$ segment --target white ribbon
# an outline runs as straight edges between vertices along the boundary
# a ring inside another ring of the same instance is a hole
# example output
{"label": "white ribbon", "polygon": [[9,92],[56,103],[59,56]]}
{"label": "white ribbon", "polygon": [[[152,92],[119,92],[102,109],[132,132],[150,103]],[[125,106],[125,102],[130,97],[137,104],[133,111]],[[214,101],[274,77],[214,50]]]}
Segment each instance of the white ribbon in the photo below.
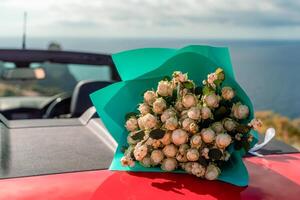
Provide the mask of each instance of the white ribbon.
{"label": "white ribbon", "polygon": [[259,144],[255,144],[253,148],[251,148],[248,152],[253,155],[260,157],[263,157],[263,155],[256,152],[262,148],[272,140],[273,137],[274,139],[275,133],[276,132],[274,128],[268,128],[266,131],[265,135],[264,140],[263,142]]}

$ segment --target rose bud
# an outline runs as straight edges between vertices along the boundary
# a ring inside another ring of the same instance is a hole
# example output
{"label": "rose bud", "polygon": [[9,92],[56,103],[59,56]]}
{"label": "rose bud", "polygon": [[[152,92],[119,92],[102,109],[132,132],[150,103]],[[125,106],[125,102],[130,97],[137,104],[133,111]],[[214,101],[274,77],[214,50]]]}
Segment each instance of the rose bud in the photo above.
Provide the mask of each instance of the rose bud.
{"label": "rose bud", "polygon": [[143,104],[140,104],[138,108],[139,112],[143,115],[147,115],[145,114],[150,113],[151,109],[149,105],[145,103],[141,103]]}
{"label": "rose bud", "polygon": [[162,151],[160,150],[153,150],[151,154],[151,163],[154,165],[160,164],[164,158],[164,155]]}
{"label": "rose bud", "polygon": [[253,128],[253,129],[257,131],[261,128],[263,124],[261,120],[259,119],[254,119],[256,118],[252,119],[250,123],[247,125],[249,126]]}
{"label": "rose bud", "polygon": [[160,139],[160,140],[163,145],[167,145],[171,143],[172,141],[172,131],[167,131],[163,137],[163,138]]}
{"label": "rose bud", "polygon": [[171,171],[175,170],[177,166],[177,162],[175,158],[167,158],[163,160],[161,167],[162,170],[167,171]]}
{"label": "rose bud", "polygon": [[184,143],[185,144],[181,144],[179,147],[179,150],[178,150],[180,154],[186,154],[188,149],[190,149],[190,146],[188,144]]}
{"label": "rose bud", "polygon": [[176,110],[181,111],[184,109],[183,105],[181,100],[177,100],[175,104],[175,106]]}
{"label": "rose bud", "polygon": [[183,83],[183,82],[187,81],[188,77],[187,78],[187,73],[183,74],[183,73],[179,71],[175,71],[172,76],[173,76],[175,83],[179,83],[179,82]]}
{"label": "rose bud", "polygon": [[173,118],[168,118],[170,119],[166,120],[165,124],[165,128],[168,130],[175,130],[176,129],[178,125],[178,121],[176,117],[171,117]]}
{"label": "rose bud", "polygon": [[210,73],[212,74],[208,74],[207,78],[207,82],[211,87],[216,88],[216,86],[214,82],[215,81],[219,78],[218,77],[216,73]]}
{"label": "rose bud", "polygon": [[145,130],[145,127],[143,117],[139,117],[137,121],[138,123],[138,125],[141,130]]}
{"label": "rose bud", "polygon": [[209,154],[209,149],[207,148],[203,148],[201,152],[201,154],[205,159],[209,159],[208,152]]}
{"label": "rose bud", "polygon": [[195,95],[193,94],[185,94],[187,95],[183,96],[182,101],[182,105],[186,108],[190,108],[197,105],[197,99]]}
{"label": "rose bud", "polygon": [[182,166],[182,170],[183,168],[188,174],[192,174],[192,170],[193,162],[189,162],[185,163],[182,163],[181,168]]}
{"label": "rose bud", "polygon": [[211,127],[214,131],[216,133],[221,133],[225,131],[223,126],[221,122],[214,122],[211,126]]}
{"label": "rose bud", "polygon": [[131,117],[126,121],[126,125],[125,126],[128,131],[134,131],[138,129],[138,123],[136,117]]}
{"label": "rose bud", "polygon": [[232,112],[234,117],[238,119],[243,119],[247,118],[249,114],[249,110],[248,106],[244,105],[240,104],[242,103],[236,103],[238,104],[234,104],[232,108]]}
{"label": "rose bud", "polygon": [[188,160],[191,161],[196,161],[198,160],[200,155],[198,150],[196,148],[192,148],[188,150],[186,155]]}
{"label": "rose bud", "polygon": [[146,130],[147,129],[151,129],[153,128],[157,125],[158,121],[157,123],[157,118],[153,115],[149,113],[147,114],[146,115],[142,117],[143,124]]}
{"label": "rose bud", "polygon": [[210,164],[207,168],[205,174],[205,178],[208,180],[215,180],[217,179],[221,172],[221,170],[216,166],[212,164]]}
{"label": "rose bud", "polygon": [[225,151],[223,156],[223,160],[226,161],[228,161],[229,160],[231,155],[230,154],[228,151]]}
{"label": "rose bud", "polygon": [[243,134],[239,133],[238,132],[235,136],[235,138],[237,141],[241,141]]}
{"label": "rose bud", "polygon": [[207,107],[202,107],[201,110],[201,118],[205,120],[206,119],[207,119],[211,118],[212,114],[211,109]]}
{"label": "rose bud", "polygon": [[133,154],[134,152],[134,156],[136,160],[141,161],[147,154],[148,149],[146,145],[144,145],[138,146],[138,144],[135,148]]}
{"label": "rose bud", "polygon": [[223,125],[226,130],[230,132],[234,130],[235,129],[237,124],[236,123],[235,121],[230,118],[225,118],[223,121]]}
{"label": "rose bud", "polygon": [[172,136],[172,142],[176,145],[180,145],[186,143],[188,139],[188,133],[185,131],[181,129],[177,129],[173,131]]}
{"label": "rose bud", "polygon": [[203,177],[205,174],[205,167],[204,167],[200,164],[196,162],[195,161],[192,165],[192,174],[198,177]]}
{"label": "rose bud", "polygon": [[176,156],[176,160],[182,163],[183,162],[187,162],[188,161],[187,158],[186,154],[182,154],[178,152]]}
{"label": "rose bud", "polygon": [[157,92],[160,96],[172,96],[173,90],[173,88],[170,82],[168,81],[161,81],[158,83]]}
{"label": "rose bud", "polygon": [[151,167],[151,160],[150,156],[147,156],[143,158],[140,162],[141,165],[145,167]]}
{"label": "rose bud", "polygon": [[170,145],[166,145],[163,149],[163,152],[166,157],[175,157],[177,153],[178,149],[177,148],[174,144],[168,144]]}
{"label": "rose bud", "polygon": [[212,143],[215,138],[215,132],[210,128],[204,128],[206,129],[202,129],[201,134],[200,132],[203,142],[208,143]]}
{"label": "rose bud", "polygon": [[189,132],[193,133],[194,134],[198,132],[199,130],[199,126],[194,122],[190,124],[189,128]]}
{"label": "rose bud", "polygon": [[196,148],[200,148],[200,147],[202,143],[202,139],[200,135],[198,134],[196,134],[192,136],[190,140],[190,143],[191,147]]}
{"label": "rose bud", "polygon": [[145,103],[149,104],[147,105],[152,105],[153,103],[156,99],[156,95],[154,91],[149,91],[151,90],[147,91],[144,93],[144,99]]}
{"label": "rose bud", "polygon": [[127,156],[123,156],[121,159],[121,165],[125,167],[127,166],[132,167],[134,167],[135,163],[131,157]]}
{"label": "rose bud", "polygon": [[225,149],[226,147],[230,145],[232,138],[231,140],[231,136],[225,133],[220,133],[222,134],[218,134],[216,137],[216,143],[217,147],[221,149]]}
{"label": "rose bud", "polygon": [[158,98],[158,100],[157,98],[153,104],[153,108],[152,108],[154,113],[159,114],[163,113],[163,112],[166,108],[167,107],[166,102],[163,98]]}
{"label": "rose bud", "polygon": [[228,100],[230,100],[234,98],[235,94],[234,90],[230,87],[223,87],[221,91],[223,99]]}
{"label": "rose bud", "polygon": [[200,108],[196,107],[191,107],[188,111],[187,113],[188,117],[194,120],[199,120],[201,117],[201,113]]}
{"label": "rose bud", "polygon": [[155,149],[159,148],[161,145],[161,141],[156,139],[150,138],[148,138],[145,144],[151,146]]}
{"label": "rose bud", "polygon": [[194,120],[190,119],[191,118],[187,118],[183,120],[182,123],[182,128],[187,131],[190,131],[190,124],[194,123]]}
{"label": "rose bud", "polygon": [[220,105],[219,104],[220,97],[214,93],[210,94],[209,94],[204,97],[204,101],[207,106],[211,108],[216,108]]}
{"label": "rose bud", "polygon": [[161,120],[164,124],[166,120],[172,117],[175,117],[176,115],[176,111],[172,108],[170,108],[166,110],[162,113],[161,118]]}

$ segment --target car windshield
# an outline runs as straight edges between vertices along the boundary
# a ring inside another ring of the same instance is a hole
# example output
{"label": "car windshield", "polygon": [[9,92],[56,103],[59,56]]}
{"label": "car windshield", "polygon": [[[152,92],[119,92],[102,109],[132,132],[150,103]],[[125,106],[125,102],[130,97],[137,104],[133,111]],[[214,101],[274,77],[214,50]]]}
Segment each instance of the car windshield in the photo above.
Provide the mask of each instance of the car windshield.
{"label": "car windshield", "polygon": [[[66,92],[71,93],[78,82],[82,80],[96,80],[107,81],[111,80],[112,71],[109,66],[90,65],[76,64],[66,64],[45,62],[43,63],[31,63],[30,68],[42,67],[45,71],[46,76],[45,79],[39,80],[6,80],[2,78],[0,80],[0,93],[1,97],[46,97],[53,96],[60,93]],[[15,68],[15,64],[8,62],[0,62],[0,75],[5,69]]]}

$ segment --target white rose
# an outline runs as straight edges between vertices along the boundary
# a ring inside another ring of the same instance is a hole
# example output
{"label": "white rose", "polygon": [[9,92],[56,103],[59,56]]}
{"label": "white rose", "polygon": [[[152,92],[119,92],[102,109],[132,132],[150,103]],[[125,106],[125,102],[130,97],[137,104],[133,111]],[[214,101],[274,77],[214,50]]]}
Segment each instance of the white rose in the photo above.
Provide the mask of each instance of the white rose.
{"label": "white rose", "polygon": [[167,145],[171,143],[172,141],[172,131],[167,131],[163,137],[163,138],[160,139],[160,140],[163,145]]}
{"label": "white rose", "polygon": [[172,96],[173,90],[173,88],[170,82],[168,81],[161,81],[158,83],[157,92],[160,96]]}
{"label": "white rose", "polygon": [[195,148],[199,148],[200,147],[202,143],[202,139],[200,135],[198,134],[196,134],[192,136],[190,140],[190,143],[191,147]]}
{"label": "white rose", "polygon": [[211,127],[214,131],[216,133],[221,133],[225,131],[223,126],[221,122],[214,122],[211,126]]}
{"label": "white rose", "polygon": [[252,119],[250,123],[248,125],[253,128],[253,129],[257,131],[261,128],[263,124],[261,120],[259,119],[253,118],[255,119]]}
{"label": "white rose", "polygon": [[143,158],[140,162],[141,165],[145,167],[151,167],[151,158],[148,156],[147,156]]}
{"label": "white rose", "polygon": [[134,156],[136,160],[141,161],[147,154],[148,149],[146,145],[140,145],[142,146],[137,145],[135,148],[133,154],[134,152]]}
{"label": "white rose", "polygon": [[182,123],[182,128],[187,131],[190,131],[190,124],[194,123],[194,120],[190,119],[191,118],[187,118],[183,120]]}
{"label": "white rose", "polygon": [[225,149],[226,147],[230,145],[231,141],[231,136],[225,133],[220,133],[222,134],[218,134],[216,137],[216,143],[217,147],[221,149]]}
{"label": "white rose", "polygon": [[151,154],[151,162],[155,165],[160,164],[164,158],[164,155],[162,151],[160,150],[153,150]]}
{"label": "white rose", "polygon": [[121,165],[125,167],[127,166],[132,167],[134,167],[135,163],[131,157],[127,156],[123,156],[121,159]]}
{"label": "white rose", "polygon": [[161,118],[161,120],[163,123],[168,119],[172,117],[175,117],[176,115],[176,111],[172,108],[170,108],[166,110],[162,113]]}
{"label": "white rose", "polygon": [[249,113],[249,108],[245,105],[243,105],[239,103],[235,104],[234,104],[232,108],[232,112],[235,118],[240,119],[244,119],[248,117]]}
{"label": "white rose", "polygon": [[178,152],[176,156],[176,160],[182,163],[183,162],[187,162],[188,161],[187,158],[186,154],[182,154]]}
{"label": "white rose", "polygon": [[215,138],[215,132],[210,128],[204,128],[206,129],[202,129],[201,134],[203,142],[208,143],[212,143]]}
{"label": "white rose", "polygon": [[177,153],[178,149],[177,148],[174,144],[168,144],[170,145],[166,145],[163,149],[163,152],[166,157],[175,157]]}
{"label": "white rose", "polygon": [[222,95],[222,97],[226,100],[230,100],[234,98],[235,94],[234,90],[230,87],[223,87],[221,91]]}
{"label": "white rose", "polygon": [[201,115],[202,119],[205,119],[203,120],[211,118],[212,114],[211,109],[207,107],[202,107],[201,110]]}
{"label": "white rose", "polygon": [[188,160],[191,161],[196,161],[198,160],[200,155],[198,150],[196,148],[192,148],[188,150],[186,155]]}
{"label": "white rose", "polygon": [[154,91],[149,91],[151,90],[147,91],[144,93],[144,99],[145,103],[149,104],[147,105],[152,105],[153,103],[156,99],[156,95]]}
{"label": "white rose", "polygon": [[157,123],[157,118],[153,115],[149,113],[147,114],[140,118],[142,118],[142,123],[145,129],[150,129],[154,128],[157,125],[158,121]]}
{"label": "white rose", "polygon": [[172,142],[176,145],[180,145],[186,143],[188,139],[188,133],[185,131],[181,129],[177,129],[173,131],[172,136]]}
{"label": "white rose", "polygon": [[138,129],[138,123],[136,118],[134,117],[130,117],[126,122],[125,126],[128,131],[134,131]]}
{"label": "white rose", "polygon": [[163,113],[163,112],[166,108],[167,107],[166,102],[163,98],[158,98],[158,100],[157,98],[153,104],[153,108],[152,109],[154,113],[159,114]]}
{"label": "white rose", "polygon": [[187,81],[188,78],[186,72],[185,74],[181,73],[183,72],[177,71],[173,73],[173,77],[175,81],[175,83],[181,82],[182,83],[186,81]]}
{"label": "white rose", "polygon": [[182,104],[185,108],[189,108],[197,105],[197,99],[195,95],[193,94],[186,94],[182,99]]}
{"label": "white rose", "polygon": [[220,97],[214,93],[210,94],[209,94],[204,97],[204,101],[207,106],[211,108],[216,108],[220,105],[219,104]]}
{"label": "white rose", "polygon": [[176,159],[172,158],[167,158],[165,159],[164,159],[161,166],[162,170],[167,171],[171,171],[175,170],[177,166],[177,162]]}
{"label": "white rose", "polygon": [[225,118],[223,121],[224,128],[228,131],[230,132],[234,130],[236,127],[236,122],[230,118]]}
{"label": "white rose", "polygon": [[187,162],[185,163],[181,163],[181,166],[183,170],[185,170],[188,174],[192,174],[192,168],[193,162]]}
{"label": "white rose", "polygon": [[216,180],[220,174],[221,173],[220,169],[216,166],[212,164],[210,164],[207,168],[205,174],[205,178],[208,180]]}
{"label": "white rose", "polygon": [[198,177],[203,177],[205,174],[205,167],[204,167],[200,164],[196,162],[193,162],[192,167],[192,171],[191,171],[193,175],[197,176]]}
{"label": "white rose", "polygon": [[176,129],[178,125],[178,121],[177,118],[173,117],[171,118],[169,118],[165,123],[165,128],[168,130],[175,130]]}
{"label": "white rose", "polygon": [[140,104],[138,109],[139,111],[142,115],[147,115],[145,114],[150,113],[151,109],[149,105],[145,103],[141,103],[143,104]]}
{"label": "white rose", "polygon": [[191,107],[188,111],[187,113],[188,117],[194,120],[199,120],[201,117],[201,112],[199,108],[197,107]]}

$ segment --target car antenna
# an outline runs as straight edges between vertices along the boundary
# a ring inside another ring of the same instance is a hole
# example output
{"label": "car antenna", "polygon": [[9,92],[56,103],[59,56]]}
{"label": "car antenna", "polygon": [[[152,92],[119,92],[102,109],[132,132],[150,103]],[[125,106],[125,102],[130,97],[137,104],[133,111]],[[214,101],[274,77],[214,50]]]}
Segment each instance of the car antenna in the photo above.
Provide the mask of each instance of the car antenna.
{"label": "car antenna", "polygon": [[27,19],[27,12],[24,12],[23,25],[23,29],[22,44],[22,49],[26,49],[26,33]]}

